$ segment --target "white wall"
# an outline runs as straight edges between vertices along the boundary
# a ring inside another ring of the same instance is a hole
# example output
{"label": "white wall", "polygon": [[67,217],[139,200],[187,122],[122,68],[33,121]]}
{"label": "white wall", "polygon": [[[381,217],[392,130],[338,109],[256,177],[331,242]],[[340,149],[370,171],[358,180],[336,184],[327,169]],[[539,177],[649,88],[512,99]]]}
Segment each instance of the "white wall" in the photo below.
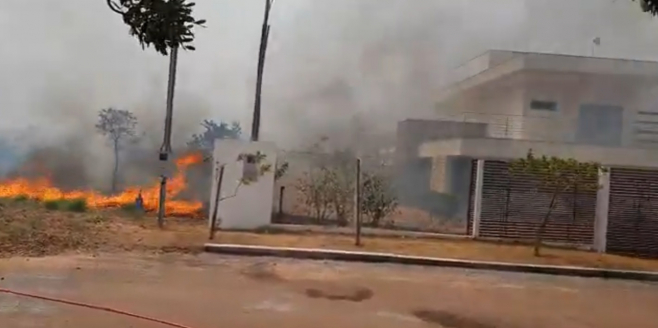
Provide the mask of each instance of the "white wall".
{"label": "white wall", "polygon": [[[224,164],[225,167],[220,196],[222,198],[229,197],[218,204],[219,229],[255,229],[270,224],[272,215],[274,184],[274,170],[276,162],[277,150],[275,144],[267,142],[256,142],[218,139],[215,143],[215,147],[213,155],[214,166],[211,192],[209,217],[212,217],[217,193],[217,185],[219,168]],[[261,176],[256,181],[246,185],[239,185],[242,178],[244,163],[238,160],[239,154],[260,152],[266,155],[264,162],[272,165],[272,169]]]}
{"label": "white wall", "polygon": [[[524,129],[527,139],[534,140],[546,140],[564,142],[573,142],[576,134],[580,105],[587,104],[622,106],[624,110],[622,145],[630,145],[632,141],[632,126],[636,112],[641,108],[638,90],[642,89],[642,81],[618,76],[600,76],[584,74],[529,71],[523,73],[525,82],[524,101],[524,115],[528,117]],[[558,110],[554,112],[530,109],[531,100],[554,101],[558,103]]]}
{"label": "white wall", "polygon": [[489,137],[517,138],[521,137],[522,125],[522,117],[524,109],[524,93],[523,82],[520,75],[513,75],[494,82],[484,87],[479,88],[464,93],[459,105],[455,110],[462,113],[465,121],[470,122],[486,123],[489,125],[488,130]]}

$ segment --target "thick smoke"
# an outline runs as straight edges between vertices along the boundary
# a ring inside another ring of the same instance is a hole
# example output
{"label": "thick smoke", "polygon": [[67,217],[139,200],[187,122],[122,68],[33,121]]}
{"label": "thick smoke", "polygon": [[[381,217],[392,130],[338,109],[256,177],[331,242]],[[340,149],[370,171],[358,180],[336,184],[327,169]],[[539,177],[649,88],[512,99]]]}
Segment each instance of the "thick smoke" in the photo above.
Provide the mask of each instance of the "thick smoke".
{"label": "thick smoke", "polygon": [[[652,59],[658,46],[658,26],[630,0],[502,0],[494,1],[472,0],[335,0],[331,1],[277,0],[273,12],[271,37],[265,73],[262,136],[286,148],[300,147],[323,135],[340,147],[393,133],[397,120],[433,116],[434,95],[449,80],[451,68],[490,48],[591,55],[593,37],[601,37],[602,43],[594,55]],[[128,157],[140,164],[128,169],[129,176],[143,176],[143,170],[157,171],[156,153],[162,133],[166,83],[167,59],[149,50],[143,51],[127,31],[120,18],[108,10],[103,0],[32,1],[4,0],[0,2],[1,73],[0,78],[0,136],[17,144],[21,154],[40,149],[60,148],[65,156],[53,156],[48,160],[62,165],[71,162],[78,178],[95,186],[107,185],[112,164],[112,153],[103,139],[94,132],[97,110],[110,106],[133,111],[139,119],[145,140]],[[256,60],[263,6],[263,0],[220,1],[197,0],[197,16],[208,20],[208,28],[198,30],[197,52],[181,54],[177,87],[174,138],[175,147],[183,145],[203,119],[239,120],[248,134],[252,109]]]}

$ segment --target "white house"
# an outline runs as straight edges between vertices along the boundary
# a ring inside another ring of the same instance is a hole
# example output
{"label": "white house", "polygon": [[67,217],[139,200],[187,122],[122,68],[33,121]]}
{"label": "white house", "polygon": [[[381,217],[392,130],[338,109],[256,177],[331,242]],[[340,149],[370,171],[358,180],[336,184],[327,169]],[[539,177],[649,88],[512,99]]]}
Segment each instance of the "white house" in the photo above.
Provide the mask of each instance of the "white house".
{"label": "white house", "polygon": [[417,158],[431,158],[430,188],[435,191],[459,199],[459,216],[468,218],[469,232],[477,237],[526,238],[534,234],[537,223],[537,208],[546,205],[547,197],[523,191],[522,182],[506,178],[505,160],[524,157],[530,148],[537,154],[598,162],[612,169],[600,177],[601,189],[597,192],[572,196],[557,208],[548,233],[550,240],[588,245],[598,250],[658,257],[658,200],[658,179],[658,62],[491,50],[469,61],[455,71],[453,83],[437,95],[438,121],[404,121],[398,127],[398,161],[401,172],[413,172],[412,159],[401,151],[415,149]]}
{"label": "white house", "polygon": [[456,70],[453,84],[438,95],[438,111],[442,117],[488,124],[488,134],[479,138],[454,138],[427,142],[420,147],[420,156],[433,157],[449,155],[464,155],[477,158],[520,158],[531,148],[542,154],[570,157],[596,161],[606,165],[658,167],[658,152],[646,150],[658,148],[658,84],[658,62],[572,56],[567,55],[515,52],[494,50],[481,55],[461,66]]}

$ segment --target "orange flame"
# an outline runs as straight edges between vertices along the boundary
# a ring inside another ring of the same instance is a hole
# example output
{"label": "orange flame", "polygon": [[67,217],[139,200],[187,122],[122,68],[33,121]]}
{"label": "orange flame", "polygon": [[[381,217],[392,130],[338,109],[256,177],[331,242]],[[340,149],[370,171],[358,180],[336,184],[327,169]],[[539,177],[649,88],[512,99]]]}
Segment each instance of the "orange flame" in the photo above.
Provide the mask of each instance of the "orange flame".
{"label": "orange flame", "polygon": [[[0,198],[24,196],[42,201],[57,200],[71,200],[82,199],[86,201],[88,207],[96,209],[105,208],[116,208],[135,203],[140,191],[143,199],[144,209],[148,211],[155,211],[158,207],[158,203],[160,184],[156,183],[147,188],[135,187],[129,187],[119,194],[107,196],[91,190],[85,190],[63,191],[53,185],[48,177],[34,179],[18,178],[0,182]],[[174,200],[176,196],[186,189],[187,183],[185,172],[189,166],[202,162],[203,158],[201,153],[191,153],[176,160],[177,173],[167,181],[166,191],[167,197],[165,204],[165,211],[168,216],[196,216],[202,208],[202,202],[196,201]]]}

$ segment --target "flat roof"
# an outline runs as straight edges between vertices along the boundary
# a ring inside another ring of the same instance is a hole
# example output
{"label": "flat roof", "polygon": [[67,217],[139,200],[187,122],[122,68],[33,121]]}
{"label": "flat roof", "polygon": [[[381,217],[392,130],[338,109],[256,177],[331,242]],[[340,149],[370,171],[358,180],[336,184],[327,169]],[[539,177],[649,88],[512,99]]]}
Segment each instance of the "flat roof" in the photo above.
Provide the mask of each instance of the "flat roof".
{"label": "flat roof", "polygon": [[439,99],[446,99],[458,92],[502,78],[521,71],[544,71],[558,73],[572,73],[606,75],[614,75],[628,77],[636,77],[640,79],[658,80],[658,61],[635,60],[631,59],[580,56],[563,54],[523,52],[498,50],[490,50],[481,54],[456,68],[451,77],[451,83],[440,92]]}

